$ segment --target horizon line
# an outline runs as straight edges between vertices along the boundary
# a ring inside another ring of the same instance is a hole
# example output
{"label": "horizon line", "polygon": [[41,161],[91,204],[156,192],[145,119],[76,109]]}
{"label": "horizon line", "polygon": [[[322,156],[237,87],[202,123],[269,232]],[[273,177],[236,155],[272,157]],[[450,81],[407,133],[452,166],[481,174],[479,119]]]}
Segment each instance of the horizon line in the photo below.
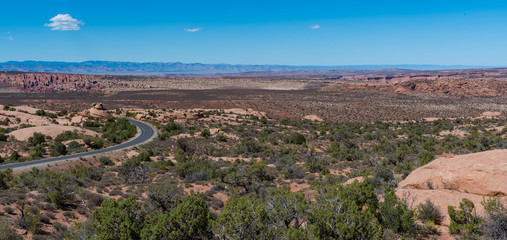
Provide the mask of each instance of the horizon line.
{"label": "horizon line", "polygon": [[407,63],[401,64],[352,64],[330,65],[316,65],[308,64],[310,65],[302,64],[297,65],[287,64],[283,64],[279,63],[275,64],[259,64],[237,63],[214,63],[192,62],[170,61],[129,61],[107,60],[96,60],[74,61],[45,60],[7,60],[9,61],[0,62],[0,64],[15,63],[33,62],[54,63],[70,63],[68,64],[77,63],[96,62],[119,63],[126,63],[147,64],[154,63],[173,64],[177,63],[184,64],[191,64],[214,65],[251,66],[277,66],[300,67],[345,67],[352,66],[350,67],[373,66],[427,66],[450,67],[460,67],[483,68],[500,68],[507,67],[507,65],[479,65],[457,64],[430,64],[432,63],[420,64]]}

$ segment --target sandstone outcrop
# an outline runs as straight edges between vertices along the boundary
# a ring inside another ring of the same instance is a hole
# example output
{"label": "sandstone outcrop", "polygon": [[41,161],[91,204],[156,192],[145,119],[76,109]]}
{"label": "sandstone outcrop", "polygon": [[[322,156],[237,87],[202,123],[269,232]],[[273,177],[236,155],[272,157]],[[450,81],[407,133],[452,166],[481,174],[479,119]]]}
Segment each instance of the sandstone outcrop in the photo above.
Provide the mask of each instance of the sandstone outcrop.
{"label": "sandstone outcrop", "polygon": [[430,186],[434,189],[444,189],[470,193],[485,196],[507,196],[507,150],[495,150],[458,156],[450,158],[439,158],[424,166],[415,170],[404,180],[399,185],[400,188],[426,189]]}
{"label": "sandstone outcrop", "polygon": [[88,116],[98,118],[107,118],[112,116],[104,107],[102,103],[94,103],[90,109],[86,110],[83,111],[79,113],[81,116],[88,117]]}
{"label": "sandstone outcrop", "polygon": [[307,115],[303,117],[303,118],[308,120],[320,122],[324,121],[323,119],[316,115]]}
{"label": "sandstone outcrop", "polygon": [[71,122],[74,123],[82,123],[83,121],[83,117],[81,116],[75,116],[71,118]]}
{"label": "sandstone outcrop", "polygon": [[416,205],[428,199],[435,203],[441,210],[445,217],[444,224],[448,224],[449,220],[447,214],[447,206],[452,205],[457,206],[462,198],[467,198],[473,201],[479,214],[483,212],[481,201],[486,198],[492,197],[504,199],[507,199],[507,149],[502,149],[456,156],[448,158],[439,158],[426,165],[415,170],[411,173],[402,181],[398,185],[397,195],[409,195],[415,200],[414,204]]}
{"label": "sandstone outcrop", "polygon": [[445,79],[429,80],[423,79],[425,80],[414,80],[398,83],[394,85],[394,92],[398,93],[407,94],[413,92],[431,93],[455,95],[468,96],[505,96],[507,93],[507,81],[491,79]]}
{"label": "sandstone outcrop", "polygon": [[32,137],[35,132],[41,133],[47,136],[54,138],[60,134],[66,131],[76,131],[80,134],[92,136],[97,136],[101,134],[90,130],[72,126],[68,126],[56,125],[52,124],[47,126],[39,126],[19,129],[10,133],[9,135],[18,140],[23,141],[27,141],[31,137]]}

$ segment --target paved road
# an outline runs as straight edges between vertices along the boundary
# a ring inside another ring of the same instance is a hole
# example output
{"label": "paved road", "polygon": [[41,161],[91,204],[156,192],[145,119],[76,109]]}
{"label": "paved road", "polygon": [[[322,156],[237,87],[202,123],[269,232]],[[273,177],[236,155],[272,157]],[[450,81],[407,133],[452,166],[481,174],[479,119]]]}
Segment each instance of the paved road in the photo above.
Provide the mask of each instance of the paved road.
{"label": "paved road", "polygon": [[138,121],[130,119],[130,123],[135,124],[138,128],[138,135],[136,138],[124,143],[110,147],[89,152],[78,153],[76,154],[38,160],[23,162],[1,165],[0,166],[0,171],[8,168],[16,169],[17,168],[24,168],[41,164],[45,164],[65,160],[83,157],[87,157],[99,154],[120,150],[129,148],[146,142],[150,140],[156,136],[156,130],[148,124]]}

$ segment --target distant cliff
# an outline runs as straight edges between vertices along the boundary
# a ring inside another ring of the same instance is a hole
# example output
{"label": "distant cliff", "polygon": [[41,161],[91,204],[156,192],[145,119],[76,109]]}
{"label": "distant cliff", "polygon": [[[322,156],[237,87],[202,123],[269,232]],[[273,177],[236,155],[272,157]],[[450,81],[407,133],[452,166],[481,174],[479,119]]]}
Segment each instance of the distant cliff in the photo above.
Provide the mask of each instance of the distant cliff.
{"label": "distant cliff", "polygon": [[118,88],[124,88],[129,87],[130,84],[108,79],[104,76],[85,75],[65,74],[43,73],[4,72],[0,72],[0,86],[12,87],[25,92],[51,92],[74,91],[82,91],[99,90],[113,87]]}

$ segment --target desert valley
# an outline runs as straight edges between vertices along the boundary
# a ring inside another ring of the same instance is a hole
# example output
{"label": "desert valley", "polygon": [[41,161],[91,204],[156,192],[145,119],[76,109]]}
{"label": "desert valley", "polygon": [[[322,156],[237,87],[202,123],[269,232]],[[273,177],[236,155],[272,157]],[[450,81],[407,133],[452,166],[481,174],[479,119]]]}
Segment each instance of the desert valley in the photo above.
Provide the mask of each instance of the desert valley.
{"label": "desert valley", "polygon": [[[160,76],[81,75],[64,73],[0,72],[0,164],[0,218],[0,239],[456,239],[505,239],[507,218],[507,69],[486,69],[428,71],[402,70],[343,70],[256,72],[218,75]],[[155,129],[153,134],[140,136],[150,129]]]}

